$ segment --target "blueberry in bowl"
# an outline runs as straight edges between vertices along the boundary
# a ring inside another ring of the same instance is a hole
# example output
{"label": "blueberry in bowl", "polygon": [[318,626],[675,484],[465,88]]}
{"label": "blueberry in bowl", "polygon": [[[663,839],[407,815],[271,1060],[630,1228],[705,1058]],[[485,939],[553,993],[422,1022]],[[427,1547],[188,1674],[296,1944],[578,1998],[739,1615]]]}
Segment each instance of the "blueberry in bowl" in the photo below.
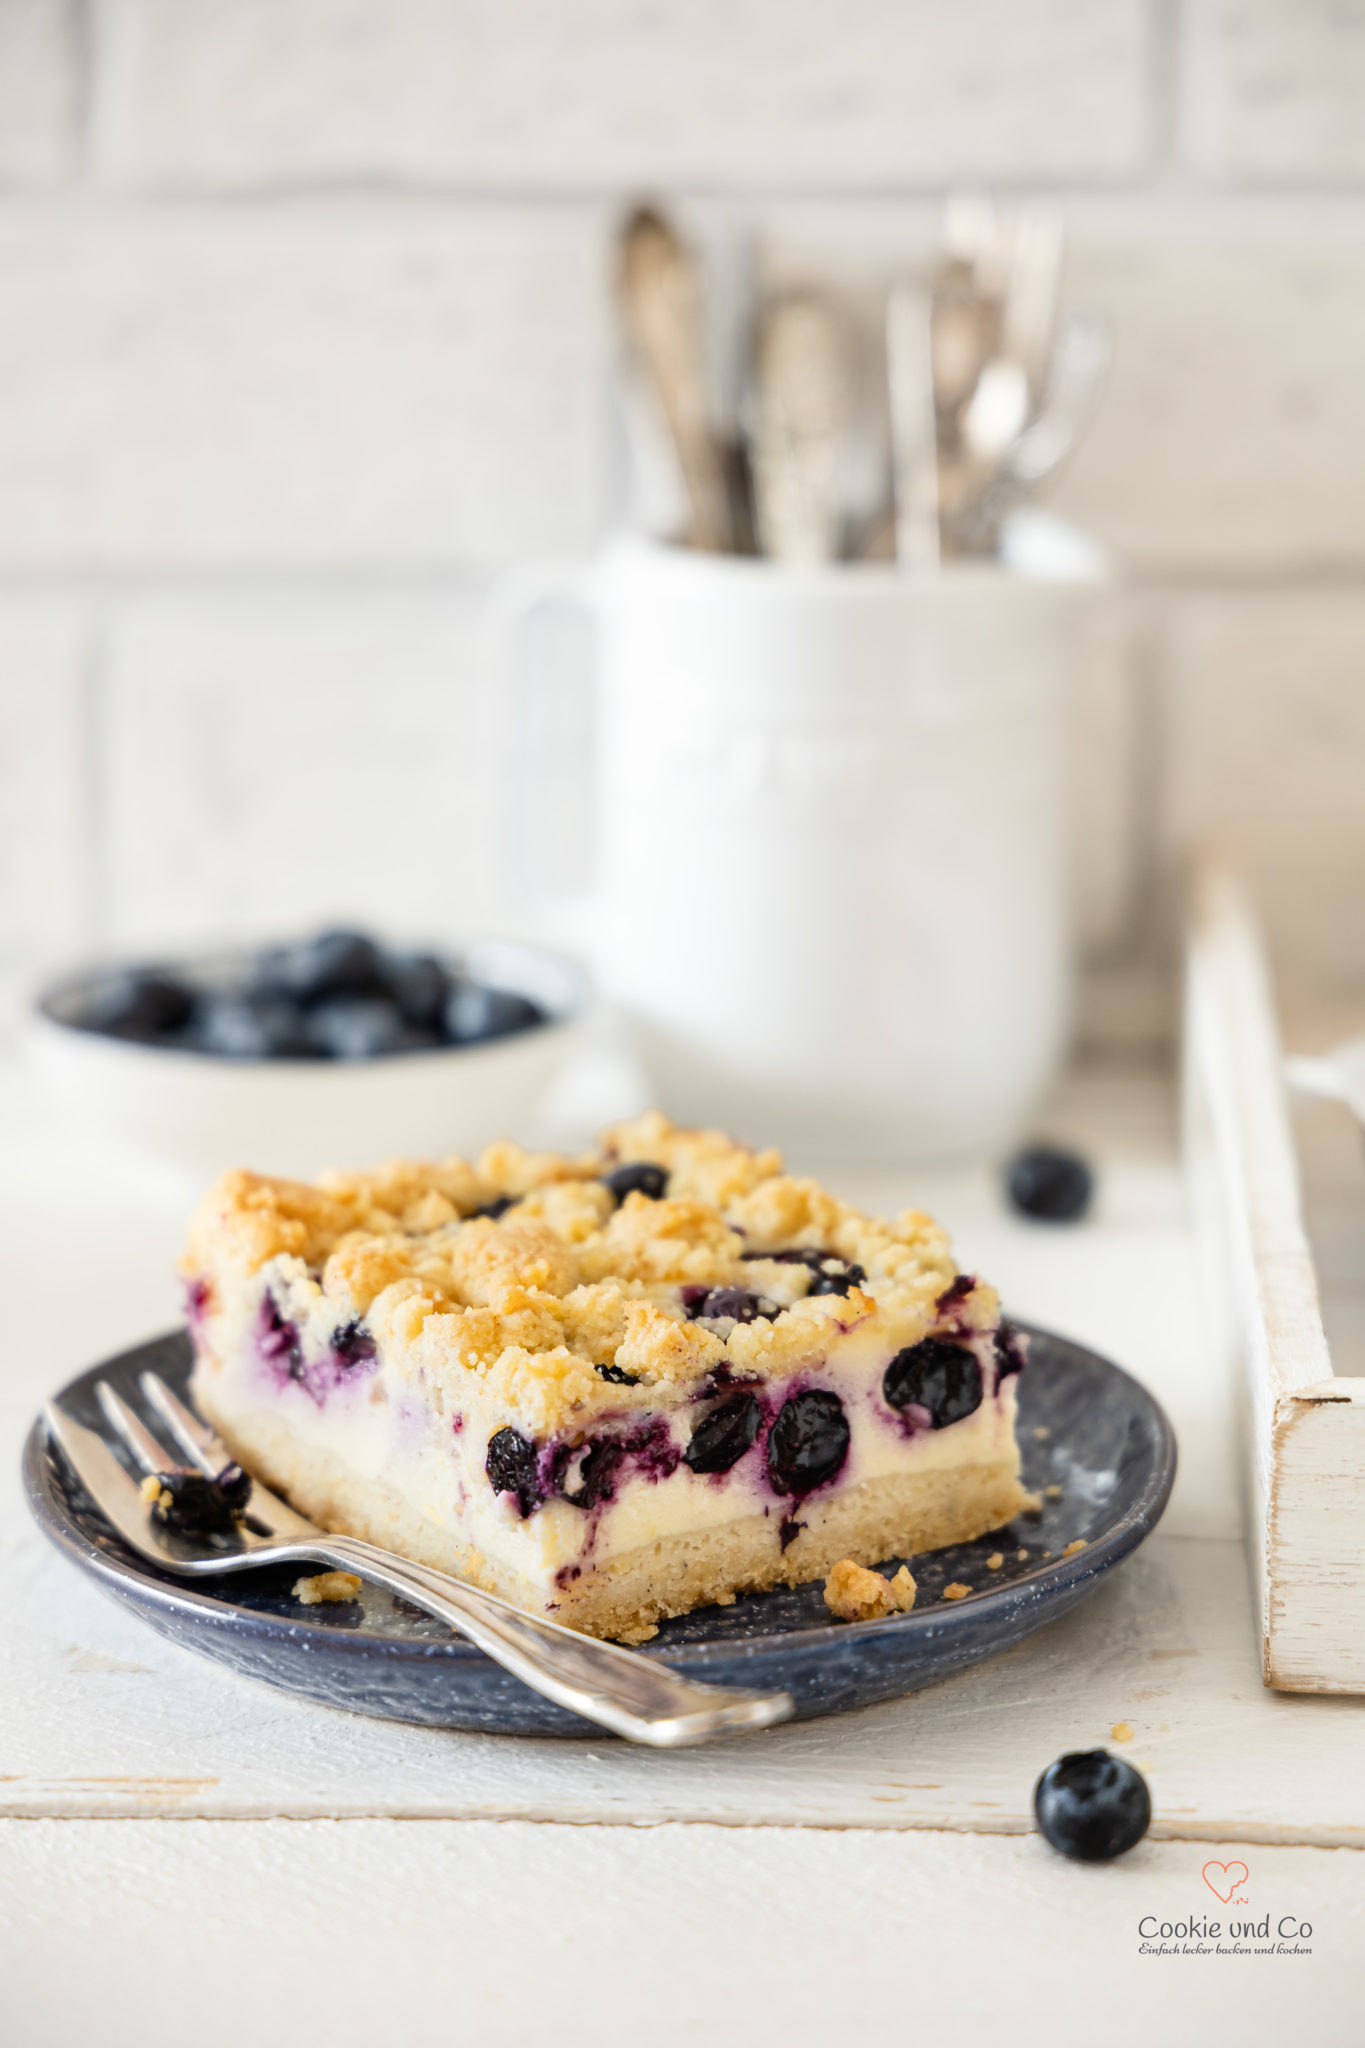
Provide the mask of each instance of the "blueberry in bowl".
{"label": "blueberry in bowl", "polygon": [[385,946],[363,931],[331,927],[303,940],[220,961],[124,968],[54,993],[43,1007],[70,1028],[159,1047],[233,1059],[371,1059],[440,1047],[479,1043],[542,1027],[551,1014],[534,993],[481,978],[466,962]]}
{"label": "blueberry in bowl", "polygon": [[488,939],[457,951],[389,944],[364,931],[338,926],[297,941],[76,972],[48,989],[34,1007],[28,1033],[37,1064],[58,1104],[74,1121],[201,1174],[248,1161],[259,1169],[306,1178],[341,1160],[474,1152],[523,1122],[568,1052],[588,997],[583,974],[573,963],[529,945]]}

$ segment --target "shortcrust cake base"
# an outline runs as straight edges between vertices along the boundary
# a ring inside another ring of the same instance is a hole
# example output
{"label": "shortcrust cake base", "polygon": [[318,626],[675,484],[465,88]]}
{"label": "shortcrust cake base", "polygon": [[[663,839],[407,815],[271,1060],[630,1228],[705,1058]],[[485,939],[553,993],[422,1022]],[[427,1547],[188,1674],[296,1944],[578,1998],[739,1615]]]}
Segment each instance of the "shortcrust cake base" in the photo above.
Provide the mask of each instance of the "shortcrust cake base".
{"label": "shortcrust cake base", "polygon": [[867,1566],[975,1539],[1004,1524],[1032,1502],[1018,1480],[1017,1451],[1000,1460],[937,1470],[883,1474],[794,1509],[799,1531],[783,1550],[781,1506],[706,1529],[663,1537],[596,1565],[586,1563],[579,1578],[544,1602],[520,1573],[473,1549],[420,1513],[382,1481],[358,1475],[332,1452],[301,1443],[289,1429],[266,1414],[252,1414],[248,1427],[216,1410],[211,1382],[197,1374],[194,1389],[197,1404],[240,1461],[322,1528],[369,1541],[442,1570],[590,1635],[631,1642],[648,1639],[658,1621],[778,1585],[797,1585],[825,1575],[842,1558]]}

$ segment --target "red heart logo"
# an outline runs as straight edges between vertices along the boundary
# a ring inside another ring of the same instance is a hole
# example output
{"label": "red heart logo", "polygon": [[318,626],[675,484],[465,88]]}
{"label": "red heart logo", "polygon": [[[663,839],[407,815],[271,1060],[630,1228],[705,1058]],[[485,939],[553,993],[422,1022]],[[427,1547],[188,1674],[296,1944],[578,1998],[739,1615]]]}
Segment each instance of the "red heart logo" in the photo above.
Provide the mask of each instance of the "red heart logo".
{"label": "red heart logo", "polygon": [[1206,1883],[1223,1904],[1228,1904],[1239,1887],[1249,1880],[1249,1869],[1244,1863],[1235,1861],[1226,1864],[1212,1860],[1204,1864],[1202,1874]]}

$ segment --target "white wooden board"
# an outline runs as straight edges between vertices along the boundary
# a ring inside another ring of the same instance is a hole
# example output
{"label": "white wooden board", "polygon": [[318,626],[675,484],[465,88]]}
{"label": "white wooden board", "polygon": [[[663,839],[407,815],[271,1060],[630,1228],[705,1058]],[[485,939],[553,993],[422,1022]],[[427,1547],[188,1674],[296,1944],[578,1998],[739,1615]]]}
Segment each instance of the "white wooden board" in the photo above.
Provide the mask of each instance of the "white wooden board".
{"label": "white wooden board", "polygon": [[1247,1532],[1253,1567],[1265,1683],[1287,1691],[1365,1693],[1365,1380],[1333,1377],[1309,1246],[1271,986],[1254,918],[1236,879],[1212,860],[1194,875],[1190,925],[1186,1041],[1187,1150],[1195,1205],[1207,1238],[1210,1277],[1221,1284],[1226,1340],[1241,1355],[1246,1396]]}

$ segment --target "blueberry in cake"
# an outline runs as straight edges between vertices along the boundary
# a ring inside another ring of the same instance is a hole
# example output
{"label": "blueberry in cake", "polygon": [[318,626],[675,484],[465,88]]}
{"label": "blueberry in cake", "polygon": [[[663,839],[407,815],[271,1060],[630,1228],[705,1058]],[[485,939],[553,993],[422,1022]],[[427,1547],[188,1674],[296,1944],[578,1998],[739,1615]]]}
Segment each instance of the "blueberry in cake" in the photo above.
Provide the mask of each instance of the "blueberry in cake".
{"label": "blueberry in cake", "polygon": [[1026,1507],[1013,1426],[1023,1339],[1001,1323],[994,1290],[956,1269],[944,1231],[918,1211],[877,1221],[718,1132],[681,1129],[654,1113],[606,1132],[598,1152],[576,1159],[495,1144],[476,1163],[405,1164],[303,1184],[233,1171],[209,1192],[192,1226],[186,1263],[198,1402],[238,1458],[317,1521],[429,1562],[588,1633],[641,1642],[661,1619],[747,1592],[973,1539]]}

